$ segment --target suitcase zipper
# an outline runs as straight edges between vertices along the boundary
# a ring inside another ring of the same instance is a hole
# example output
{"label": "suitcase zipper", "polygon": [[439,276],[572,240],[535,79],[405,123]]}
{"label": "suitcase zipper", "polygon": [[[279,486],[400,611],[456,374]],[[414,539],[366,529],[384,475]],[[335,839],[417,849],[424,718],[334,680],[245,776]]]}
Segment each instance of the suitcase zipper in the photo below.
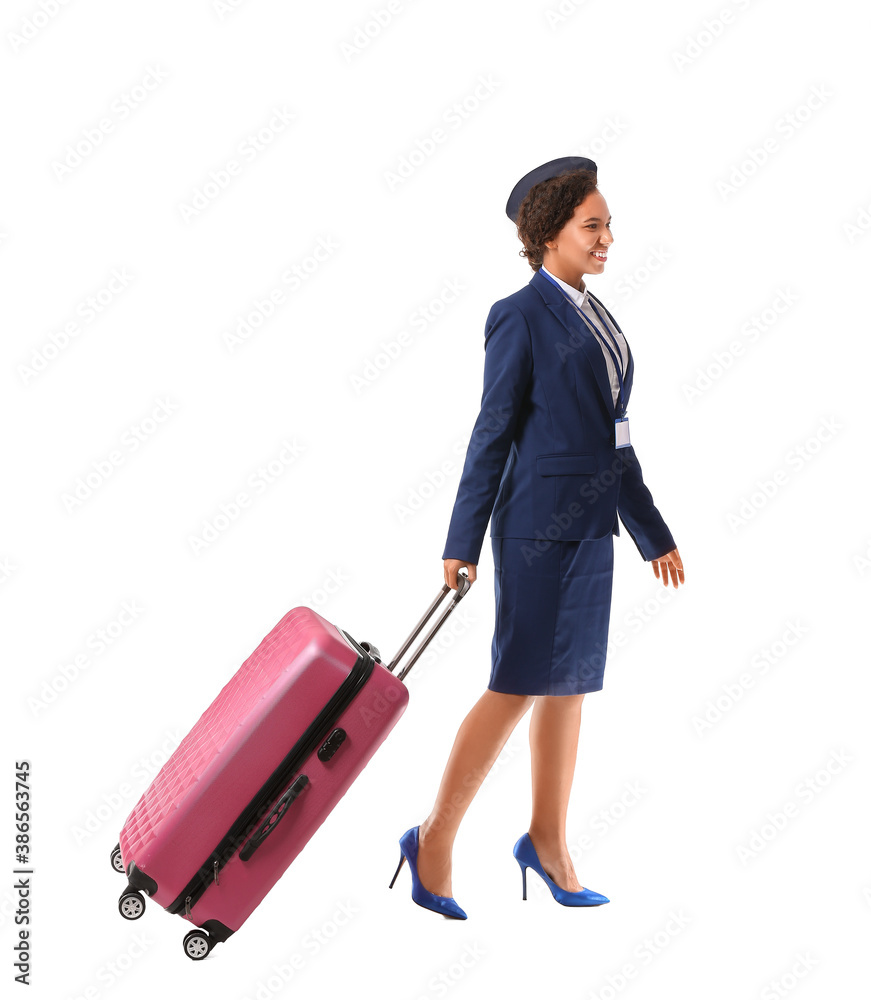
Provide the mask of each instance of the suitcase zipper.
{"label": "suitcase zipper", "polygon": [[218,872],[244,844],[275,799],[281,794],[303,763],[328,735],[331,728],[365,684],[374,669],[375,659],[342,629],[343,635],[358,653],[358,659],[341,685],[312,722],[249,804],[238,817],[228,832],[178,896],[166,909],[169,913],[190,915],[191,910],[212,883],[218,884]]}

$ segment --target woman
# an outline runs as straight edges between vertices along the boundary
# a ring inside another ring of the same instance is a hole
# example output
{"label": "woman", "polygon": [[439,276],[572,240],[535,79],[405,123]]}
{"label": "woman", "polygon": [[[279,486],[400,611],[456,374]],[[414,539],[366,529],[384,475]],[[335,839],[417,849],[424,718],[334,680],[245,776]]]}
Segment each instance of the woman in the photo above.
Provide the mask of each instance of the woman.
{"label": "woman", "polygon": [[526,287],[493,304],[486,322],[484,384],[481,409],[469,443],[443,555],[445,581],[456,590],[458,569],[465,567],[472,582],[490,514],[497,610],[489,686],[459,728],[430,817],[400,837],[401,857],[391,888],[405,859],[409,861],[414,902],[460,920],[467,916],[451,895],[452,844],[465,811],[519,720],[534,705],[529,731],[532,762],[532,815],[529,829],[514,845],[526,895],[526,869],[537,871],[561,905],[600,905],[609,899],[579,884],[565,840],[566,815],[577,753],[581,708],[585,694],[602,689],[610,610],[614,536],[619,534],[618,516],[663,585],[684,583],[682,562],[672,536],[642,479],[641,469],[629,439],[626,411],[635,366],[626,340],[610,312],[587,290],[584,277],[602,273],[613,238],[607,206],[597,187],[596,164],[584,157],[563,157],[536,168],[517,183],[506,206],[535,274]]}

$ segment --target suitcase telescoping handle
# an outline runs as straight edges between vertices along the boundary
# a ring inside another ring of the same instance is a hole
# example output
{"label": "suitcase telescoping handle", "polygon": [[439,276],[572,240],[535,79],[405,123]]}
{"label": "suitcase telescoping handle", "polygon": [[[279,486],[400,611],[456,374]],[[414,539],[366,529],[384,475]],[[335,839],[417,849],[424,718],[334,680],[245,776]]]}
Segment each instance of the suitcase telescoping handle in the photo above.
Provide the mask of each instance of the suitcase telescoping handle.
{"label": "suitcase telescoping handle", "polygon": [[[471,586],[465,567],[461,567],[457,575],[457,588],[453,592],[453,596],[441,614],[397,676],[398,680],[403,680],[426,647],[462,598],[468,591]],[[404,642],[387,668],[392,673],[413,642],[441,603],[445,595],[452,592],[452,587],[445,583],[435,599]]]}

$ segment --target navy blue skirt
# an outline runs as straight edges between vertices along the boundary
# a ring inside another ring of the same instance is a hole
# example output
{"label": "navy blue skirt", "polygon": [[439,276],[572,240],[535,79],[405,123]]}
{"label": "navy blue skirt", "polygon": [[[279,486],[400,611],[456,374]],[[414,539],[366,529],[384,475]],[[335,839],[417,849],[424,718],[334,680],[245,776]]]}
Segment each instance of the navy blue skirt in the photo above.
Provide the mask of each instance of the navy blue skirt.
{"label": "navy blue skirt", "polygon": [[570,695],[602,690],[608,638],[613,572],[613,534],[596,539],[573,541],[552,541],[543,553],[535,547],[535,539],[490,537],[493,551],[496,608],[489,689],[502,693],[532,695]]}

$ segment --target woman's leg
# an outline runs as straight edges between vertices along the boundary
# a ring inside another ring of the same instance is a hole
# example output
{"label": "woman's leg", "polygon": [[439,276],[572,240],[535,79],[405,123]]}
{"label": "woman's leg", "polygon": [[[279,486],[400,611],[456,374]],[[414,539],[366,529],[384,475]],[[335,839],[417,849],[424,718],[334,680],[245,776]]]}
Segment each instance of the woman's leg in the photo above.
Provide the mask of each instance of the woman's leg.
{"label": "woman's leg", "polygon": [[532,815],[529,834],[542,865],[549,876],[559,886],[572,892],[581,890],[566,843],[565,834],[566,819],[578,748],[581,708],[584,694],[564,696],[537,696],[529,728],[532,768]]}
{"label": "woman's leg", "polygon": [[460,823],[472,799],[519,721],[536,700],[534,696],[507,694],[487,689],[470,711],[459,728],[431,814],[420,826],[419,837],[418,872],[423,887],[438,895],[451,896],[451,857],[453,842]]}

